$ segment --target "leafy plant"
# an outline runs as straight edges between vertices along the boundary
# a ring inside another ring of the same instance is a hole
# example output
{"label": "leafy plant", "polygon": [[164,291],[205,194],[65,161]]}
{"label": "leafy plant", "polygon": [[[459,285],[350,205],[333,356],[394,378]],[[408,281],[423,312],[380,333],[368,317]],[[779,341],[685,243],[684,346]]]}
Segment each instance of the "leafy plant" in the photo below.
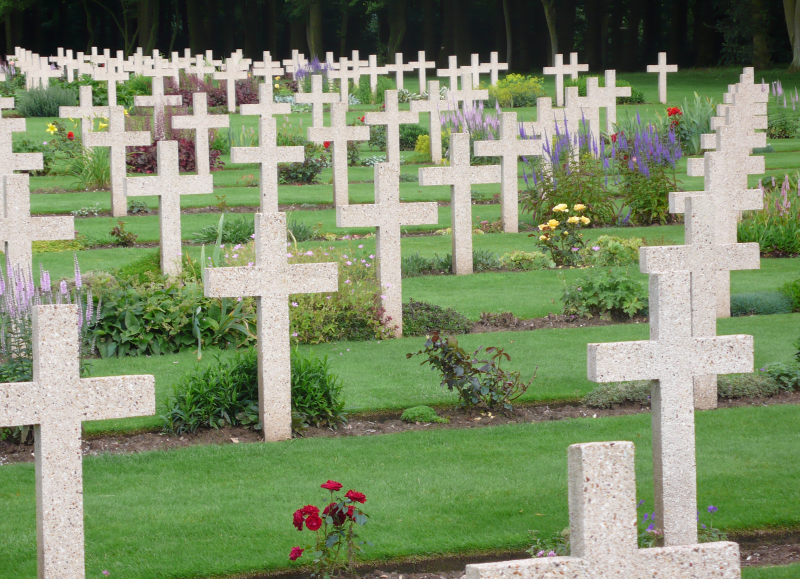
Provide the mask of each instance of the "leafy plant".
{"label": "leafy plant", "polygon": [[[132,147],[133,151],[127,155],[126,162],[128,172],[143,174],[157,174],[157,141],[152,144],[145,146]],[[195,155],[196,149],[194,140],[183,137],[176,138],[178,145],[178,151],[179,173],[195,172],[197,168]],[[209,167],[211,171],[217,171],[224,168],[224,164],[220,159],[220,151],[213,149],[209,149]]]}
{"label": "leafy plant", "polygon": [[[239,217],[234,219],[224,220],[222,228],[221,244],[244,244],[250,242],[255,232],[255,224],[253,218],[247,217]],[[198,232],[194,233],[193,237],[197,243],[207,244],[211,244],[215,243],[219,236],[219,224],[212,224],[203,228]]]}
{"label": "leafy plant", "polygon": [[792,312],[792,300],[784,294],[780,292],[754,292],[752,293],[733,294],[730,301],[731,309],[731,316],[735,317],[739,316],[758,315],[771,315]]}
{"label": "leafy plant", "polygon": [[710,122],[712,117],[716,115],[716,105],[713,99],[706,97],[702,97],[695,92],[693,102],[684,97],[682,107],[671,107],[667,109],[667,114],[663,119],[659,116],[661,123],[661,134],[667,134],[671,129],[675,134],[677,139],[684,153],[691,155],[696,155],[702,153],[701,140],[701,135],[711,133]]}
{"label": "leafy plant", "polygon": [[643,238],[623,238],[615,236],[604,235],[599,237],[591,247],[585,247],[583,251],[582,260],[585,263],[594,266],[624,266],[637,264],[639,260],[639,248],[645,244]]}
{"label": "leafy plant", "polygon": [[70,214],[74,217],[78,217],[97,216],[102,210],[98,202],[94,205],[87,207],[82,207],[78,209],[70,211]]}
{"label": "leafy plant", "polygon": [[424,135],[428,135],[428,131],[416,124],[402,124],[400,127],[400,150],[405,151],[411,151],[415,150],[418,138]]}
{"label": "leafy plant", "polygon": [[800,279],[790,282],[788,282],[781,287],[779,291],[788,297],[792,303],[792,311],[795,312],[800,311]]}
{"label": "leafy plant", "polygon": [[45,88],[34,88],[16,94],[15,108],[23,117],[59,117],[59,107],[64,106],[78,106],[78,91],[73,89],[65,88],[52,84]]}
{"label": "leafy plant", "polygon": [[767,137],[770,139],[788,139],[797,137],[800,126],[800,111],[795,110],[794,108],[790,109],[784,105],[782,108],[777,104],[770,103],[768,106],[768,118]]}
{"label": "leafy plant", "polygon": [[543,253],[548,254],[555,264],[561,266],[574,266],[580,263],[585,244],[581,228],[591,223],[591,219],[582,214],[586,209],[586,205],[579,203],[571,207],[575,214],[567,218],[570,208],[565,204],[560,204],[553,207],[553,218],[546,222],[539,225],[539,234],[529,234],[529,237],[536,237],[539,246]]}
{"label": "leafy plant", "polygon": [[648,295],[646,286],[632,278],[627,270],[615,269],[592,269],[569,285],[565,283],[564,292],[560,300],[564,303],[563,313],[569,315],[573,314],[588,318],[599,316],[604,319],[625,315],[632,317],[647,310],[648,304]]}
{"label": "leafy plant", "polygon": [[401,420],[411,423],[450,423],[449,419],[439,416],[433,408],[424,405],[406,409],[401,416]]}
{"label": "leafy plant", "polygon": [[144,201],[135,199],[131,199],[128,203],[128,212],[132,214],[150,214],[152,211]]}
{"label": "leafy plant", "polygon": [[543,79],[539,77],[527,76],[512,73],[499,80],[495,85],[481,84],[480,88],[489,90],[489,105],[494,107],[496,103],[503,107],[507,108],[516,107],[531,107],[536,106],[536,99],[546,95],[543,85]]}
{"label": "leafy plant", "polygon": [[759,184],[764,193],[764,211],[746,211],[739,222],[737,232],[738,242],[756,242],[760,244],[762,255],[789,256],[800,254],[800,195],[795,196],[795,191],[800,192],[800,173],[796,172],[791,178],[788,174],[779,186],[774,180],[766,185]]}
{"label": "leafy plant", "polygon": [[385,90],[395,90],[396,84],[392,79],[387,76],[378,76],[378,81],[375,92],[373,93],[370,86],[370,78],[365,75],[360,78],[358,86],[354,89],[352,93],[361,103],[370,104],[384,104]]}
{"label": "leafy plant", "polygon": [[403,305],[403,336],[421,336],[430,334],[435,331],[453,334],[465,334],[470,332],[472,322],[467,317],[453,309],[411,299]]}
{"label": "leafy plant", "polygon": [[75,184],[80,188],[85,190],[94,189],[108,189],[111,183],[110,164],[110,156],[109,149],[105,147],[98,147],[96,148],[83,148],[81,152],[70,159],[66,173],[71,176],[75,177]]}
{"label": "leafy plant", "polygon": [[319,175],[323,168],[330,164],[323,154],[315,156],[317,149],[315,145],[309,143],[305,145],[305,156],[303,162],[289,163],[280,163],[278,166],[278,175],[279,183],[284,184],[311,184],[317,181]]}
{"label": "leafy plant", "polygon": [[296,348],[292,353],[291,363],[292,407],[302,418],[304,424],[308,426],[336,428],[340,423],[346,422],[344,411],[344,400],[342,394],[342,381],[331,372],[327,356],[321,359],[312,353],[305,357]]}
{"label": "leafy plant", "polygon": [[118,219],[117,225],[109,232],[114,244],[124,247],[134,247],[138,235],[126,230],[124,221]]}
{"label": "leafy plant", "polygon": [[544,269],[551,269],[556,267],[555,262],[550,257],[540,251],[528,252],[518,250],[512,252],[503,254],[500,258],[500,265],[512,271],[528,271]]}
{"label": "leafy plant", "polygon": [[778,363],[767,365],[765,369],[767,375],[779,384],[781,389],[787,391],[800,391],[800,368],[796,364]]}

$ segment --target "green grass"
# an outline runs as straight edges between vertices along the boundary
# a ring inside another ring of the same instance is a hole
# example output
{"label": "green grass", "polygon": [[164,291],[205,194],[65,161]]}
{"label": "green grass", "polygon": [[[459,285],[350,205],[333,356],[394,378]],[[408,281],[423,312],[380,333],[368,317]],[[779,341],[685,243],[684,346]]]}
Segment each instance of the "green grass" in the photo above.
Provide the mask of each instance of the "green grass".
{"label": "green grass", "polygon": [[795,564],[791,565],[766,567],[760,568],[746,568],[742,570],[742,577],[745,579],[794,579],[800,575],[800,564]]}
{"label": "green grass", "polygon": [[[568,526],[566,450],[571,443],[628,439],[637,443],[637,495],[652,507],[651,417],[633,416],[506,426],[476,430],[444,430],[372,437],[298,440],[285,443],[213,446],[131,455],[88,457],[84,460],[84,489],[88,578],[107,568],[113,576],[137,579],[164,577],[204,577],[288,567],[288,549],[309,539],[291,526],[291,513],[303,505],[326,500],[318,485],[330,478],[367,494],[366,510],[372,518],[363,535],[375,545],[366,551],[370,559],[528,547],[532,528],[549,535]],[[727,530],[795,525],[800,515],[800,502],[777,499],[800,483],[795,457],[800,437],[796,428],[796,407],[779,405],[765,408],[738,408],[697,414],[698,504],[718,506],[715,525]],[[0,528],[0,578],[19,579],[36,576],[33,465],[23,464],[0,468],[0,490],[5,511]]]}

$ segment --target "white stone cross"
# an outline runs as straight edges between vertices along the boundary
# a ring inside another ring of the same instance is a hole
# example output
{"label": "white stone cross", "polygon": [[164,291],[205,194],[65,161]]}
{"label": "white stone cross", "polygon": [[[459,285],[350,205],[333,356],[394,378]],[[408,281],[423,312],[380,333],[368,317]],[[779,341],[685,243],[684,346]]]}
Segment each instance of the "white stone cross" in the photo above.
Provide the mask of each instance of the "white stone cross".
{"label": "white stone cross", "polygon": [[186,75],[193,75],[200,81],[204,80],[205,75],[212,74],[216,71],[216,67],[212,64],[209,64],[204,55],[196,55],[194,58],[194,64],[192,64],[185,69]]}
{"label": "white stone cross", "polygon": [[235,113],[236,107],[235,97],[236,99],[235,81],[248,78],[248,71],[246,66],[242,65],[242,59],[237,59],[232,54],[226,61],[225,66],[223,71],[215,71],[212,77],[216,80],[226,80],[227,107],[229,112]]}
{"label": "white stone cross", "polygon": [[334,206],[345,205],[349,204],[348,187],[348,173],[347,142],[352,141],[368,141],[370,137],[369,126],[347,126],[346,114],[348,105],[344,103],[333,103],[331,107],[331,127],[309,127],[307,131],[309,141],[317,143],[329,142],[332,154],[333,190]]}
{"label": "white stone cross", "polygon": [[107,60],[104,67],[98,67],[94,69],[94,80],[103,81],[107,82],[108,105],[115,106],[117,103],[117,82],[123,82],[129,80],[129,74],[123,70],[123,61],[112,57]]}
{"label": "white stone cross", "polygon": [[176,129],[195,130],[195,149],[196,169],[198,175],[210,175],[209,148],[209,130],[218,128],[229,127],[229,115],[209,115],[207,111],[207,94],[203,92],[193,93],[193,115],[172,116],[172,127]]}
{"label": "white stone cross", "polygon": [[570,557],[543,557],[466,566],[466,579],[652,579],[658,577],[674,579],[741,579],[739,545],[734,542],[720,542],[639,549],[638,544],[634,446],[632,442],[597,442],[573,445],[568,450],[570,538]]}
{"label": "white stone cross", "polygon": [[548,75],[555,75],[556,79],[556,105],[559,107],[564,106],[564,90],[563,77],[568,74],[574,80],[578,78],[578,72],[588,72],[588,64],[578,64],[578,53],[574,52],[570,54],[570,65],[564,65],[562,53],[554,55],[554,66],[550,67],[544,67],[543,74]]}
{"label": "white stone cross", "polygon": [[447,100],[457,104],[458,102],[469,103],[473,103],[477,101],[483,101],[489,99],[488,89],[473,89],[472,78],[471,73],[464,73],[461,77],[461,89],[457,90],[448,90],[447,95]]}
{"label": "white stone cross", "polygon": [[415,100],[410,103],[410,109],[412,113],[429,112],[429,125],[430,147],[431,156],[433,164],[441,164],[442,160],[442,156],[441,149],[442,145],[441,138],[441,120],[440,111],[454,110],[457,106],[457,102],[440,98],[439,81],[429,81],[428,86],[428,99]]}
{"label": "white stone cross", "polygon": [[498,183],[501,179],[501,170],[499,165],[483,166],[470,166],[470,142],[468,133],[452,133],[450,141],[450,165],[446,167],[432,167],[419,169],[419,186],[440,185],[451,185],[451,212],[453,272],[456,276],[473,273],[472,238],[472,210],[471,185],[482,183]]}
{"label": "white stone cross", "polygon": [[178,142],[161,140],[157,144],[157,176],[125,178],[124,183],[126,197],[159,196],[160,253],[162,274],[172,276],[179,276],[182,270],[181,218],[180,195],[213,193],[213,180],[211,174],[179,175]]}
{"label": "white stone cross", "polygon": [[597,98],[599,78],[590,76],[587,80],[587,97],[579,97],[579,90],[577,86],[565,88],[565,108],[555,111],[556,120],[561,124],[563,120],[565,129],[574,135],[577,135],[579,131],[583,130],[589,135],[596,140],[600,137],[600,130],[599,121],[601,100]]}
{"label": "white stone cross", "polygon": [[213,50],[209,49],[205,51],[205,62],[215,67],[222,67],[222,60],[213,58]]}
{"label": "white stone cross", "polygon": [[355,70],[357,70],[368,66],[368,61],[362,60],[360,59],[359,50],[351,50],[350,66]]}
{"label": "white stone cross", "polygon": [[127,208],[124,190],[124,180],[126,176],[126,146],[146,146],[152,143],[149,131],[126,131],[124,110],[122,106],[111,106],[109,110],[109,119],[107,132],[91,132],[87,134],[85,144],[90,147],[110,147],[111,202],[112,216],[117,217],[127,215]]}
{"label": "white stone cross", "polygon": [[501,217],[503,225],[503,231],[507,233],[517,233],[519,220],[518,189],[518,158],[528,156],[542,156],[544,140],[538,139],[520,139],[520,133],[516,112],[505,112],[500,114],[498,140],[476,141],[474,145],[474,152],[476,156],[500,157],[501,177]]}
{"label": "white stone cross", "polygon": [[57,50],[57,56],[49,58],[51,63],[54,63],[66,72],[68,82],[74,81],[73,68],[74,63],[76,62],[71,49],[64,51],[63,47],[59,47]]}
{"label": "white stone cross", "polygon": [[168,106],[174,107],[182,105],[182,95],[165,95],[164,88],[164,77],[167,76],[173,77],[177,72],[170,69],[164,68],[161,58],[157,57],[154,61],[155,66],[151,69],[145,71],[144,76],[152,77],[152,87],[150,96],[142,96],[138,95],[134,96],[134,105],[138,107],[152,107],[153,111],[152,120],[154,141],[163,140],[165,137],[165,108]]}
{"label": "white stone cross", "polygon": [[543,135],[551,135],[556,125],[554,111],[552,107],[552,97],[539,97],[537,100],[537,117],[536,121],[523,122],[521,123],[524,134],[528,138],[535,137],[542,138]]}
{"label": "white stone cross", "polygon": [[658,73],[658,82],[659,102],[663,104],[667,104],[667,73],[678,71],[678,65],[667,65],[667,54],[661,51],[658,55],[658,64],[654,65],[647,65],[647,73]]}
{"label": "white stone cross", "polygon": [[418,60],[409,63],[413,68],[419,70],[419,92],[422,93],[427,85],[427,68],[436,68],[436,63],[433,61],[426,61],[426,54],[424,50],[418,52]]}
{"label": "white stone cross", "polygon": [[329,71],[328,75],[329,79],[331,78],[340,80],[340,102],[349,106],[349,80],[353,79],[358,82],[362,73],[360,69],[354,71],[349,69],[349,60],[345,57],[340,57],[340,66],[339,70]]}
{"label": "white stone cross", "polygon": [[329,70],[339,70],[339,63],[335,61],[335,57],[333,52],[326,52],[325,64]]}
{"label": "white stone cross", "polygon": [[671,271],[650,276],[650,341],[588,344],[588,379],[600,383],[640,380],[653,380],[651,399],[652,414],[655,517],[662,530],[666,546],[693,544],[697,542],[696,506],[697,502],[693,381],[694,377],[711,374],[748,373],[754,371],[753,336],[739,335],[692,337],[691,274],[687,271]]}
{"label": "white stone cross", "polygon": [[370,79],[370,89],[372,93],[376,92],[378,84],[378,76],[386,74],[389,72],[388,67],[378,67],[377,62],[377,55],[370,55],[368,61],[368,67],[364,69],[364,73],[368,75]]}
{"label": "white stone cross", "polygon": [[0,427],[34,425],[38,575],[42,579],[85,579],[83,488],[81,434],[82,422],[153,415],[155,411],[155,385],[153,375],[80,378],[80,353],[79,312],[77,305],[35,305],[32,314],[33,381],[0,384]]}
{"label": "white stone cross", "polygon": [[272,86],[272,76],[281,76],[285,73],[279,61],[273,61],[269,51],[263,51],[263,57],[262,61],[253,62],[252,72],[253,76],[262,76],[265,78],[265,82],[268,83]]}
{"label": "white stone cross", "polygon": [[61,77],[63,73],[58,67],[52,68],[47,57],[41,57],[35,54],[32,63],[25,69],[26,81],[26,90],[39,87],[46,88],[49,86],[49,79]]}
{"label": "white stone cross", "polygon": [[463,74],[471,74],[472,86],[476,87],[480,86],[480,74],[484,72],[489,72],[488,65],[480,65],[480,55],[475,53],[471,54],[471,64],[468,66],[462,66],[460,69],[463,79]]}
{"label": "white stone cross", "polygon": [[4,252],[8,263],[13,267],[19,267],[22,272],[27,273],[32,271],[32,241],[45,241],[75,239],[74,216],[64,216],[32,217],[30,211],[29,174],[8,174],[3,176],[3,212],[0,221],[0,241],[4,242]]}
{"label": "white stone cross", "polygon": [[0,101],[0,176],[10,174],[16,171],[43,170],[43,153],[13,153],[13,132],[26,132],[26,119],[2,117],[2,109],[14,109],[14,97],[2,97]]}
{"label": "white stone cross", "polygon": [[287,74],[294,74],[303,67],[304,67],[307,62],[307,60],[304,55],[297,50],[292,50],[292,58],[283,60],[283,64]]}
{"label": "white stone cross", "polygon": [[448,87],[451,92],[458,88],[458,80],[462,73],[457,64],[457,56],[452,55],[448,57],[448,69],[437,69],[436,74],[439,77],[446,77],[449,79],[449,83]]}
{"label": "white stone cross", "polygon": [[366,125],[381,125],[386,126],[386,136],[387,162],[394,164],[399,168],[400,162],[400,124],[415,124],[419,122],[419,114],[411,111],[399,111],[398,90],[385,90],[384,110],[380,112],[366,112],[364,121]]}
{"label": "white stone cross", "polygon": [[396,338],[402,336],[401,226],[428,224],[438,224],[438,206],[437,202],[413,203],[400,203],[399,167],[389,163],[378,163],[374,167],[375,204],[337,206],[337,227],[376,227],[376,251],[378,259],[377,272],[381,295],[385,296],[382,302],[387,318],[387,325],[394,328]]}
{"label": "white stone cross", "polygon": [[262,117],[270,117],[277,114],[287,115],[291,114],[291,103],[275,103],[273,93],[273,87],[270,82],[259,83],[259,103],[253,103],[240,105],[240,115],[258,115]]}
{"label": "white stone cross", "polygon": [[312,127],[322,127],[324,123],[323,119],[324,105],[340,102],[340,95],[333,93],[327,93],[323,92],[323,76],[316,74],[311,77],[311,93],[299,93],[295,95],[295,102],[308,104],[312,104]]}
{"label": "white stone cross", "polygon": [[93,106],[92,86],[79,86],[79,106],[59,106],[59,118],[76,118],[81,120],[81,131],[82,147],[91,148],[86,144],[88,133],[93,130],[93,123],[95,117],[107,118],[109,114],[109,106]]}
{"label": "white stone cross", "polygon": [[605,70],[604,87],[599,87],[599,83],[595,81],[589,82],[592,79],[587,79],[587,99],[594,106],[598,108],[605,108],[606,112],[606,132],[610,135],[614,133],[614,125],[617,119],[617,97],[631,97],[631,87],[616,87],[616,70]]}
{"label": "white stone cross", "polygon": [[395,53],[395,64],[387,64],[385,67],[386,71],[395,73],[397,91],[404,88],[404,72],[409,72],[415,70],[416,68],[413,64],[409,63],[404,64],[403,59],[403,53]]}
{"label": "white stone cross", "polygon": [[137,52],[129,56],[128,60],[123,65],[123,70],[134,74],[135,75],[144,75],[144,73],[152,68],[145,61],[140,51]]}
{"label": "white stone cross", "polygon": [[255,147],[231,147],[231,163],[255,163],[261,165],[260,184],[260,211],[266,213],[278,212],[278,163],[303,162],[305,157],[305,151],[303,146],[277,146],[277,131],[275,118],[271,116],[262,116],[259,120],[259,145]]}
{"label": "white stone cross", "polygon": [[490,85],[496,85],[499,79],[499,71],[505,71],[509,69],[508,63],[499,63],[498,61],[499,57],[497,52],[491,52],[490,57],[490,63],[487,65],[485,65],[490,73]]}
{"label": "white stone cross", "polygon": [[255,239],[256,259],[255,266],[245,267],[209,268],[205,270],[205,295],[211,297],[257,297],[259,415],[265,441],[289,440],[291,436],[291,387],[289,295],[297,293],[313,293],[334,292],[338,291],[338,263],[318,263],[288,264],[286,249],[287,229],[285,212],[255,213]]}

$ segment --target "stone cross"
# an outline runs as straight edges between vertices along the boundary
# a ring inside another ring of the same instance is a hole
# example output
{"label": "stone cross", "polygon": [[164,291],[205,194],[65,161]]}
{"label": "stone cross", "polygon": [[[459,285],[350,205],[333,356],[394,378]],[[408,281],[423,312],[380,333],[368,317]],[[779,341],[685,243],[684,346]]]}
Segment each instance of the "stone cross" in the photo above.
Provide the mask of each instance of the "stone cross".
{"label": "stone cross", "polygon": [[85,579],[83,489],[81,435],[82,421],[147,416],[155,414],[155,392],[154,377],[150,375],[80,378],[80,352],[79,311],[77,305],[34,305],[32,316],[33,381],[0,384],[0,424],[4,427],[34,424],[38,574],[41,579]]}
{"label": "stone cross", "polygon": [[81,122],[81,133],[82,145],[87,148],[92,148],[86,145],[88,133],[93,130],[93,121],[95,117],[108,117],[109,113],[109,106],[93,106],[92,86],[79,86],[79,106],[59,106],[59,118],[78,118]]}
{"label": "stone cross", "polygon": [[213,50],[210,49],[205,51],[205,61],[210,65],[217,67],[221,67],[223,62],[219,59],[213,59]]}
{"label": "stone cross", "polygon": [[295,102],[308,104],[312,104],[312,127],[323,127],[324,123],[323,117],[324,105],[340,102],[340,95],[333,93],[323,93],[323,79],[322,75],[314,74],[311,78],[311,93],[299,93],[295,95]]}
{"label": "stone cross", "polygon": [[426,54],[424,50],[418,52],[418,60],[409,63],[413,68],[419,70],[419,90],[421,94],[427,85],[427,80],[426,76],[428,68],[435,68],[437,64],[433,61],[426,61]]}
{"label": "stone cross", "polygon": [[129,80],[129,73],[123,71],[123,61],[116,58],[109,58],[106,62],[104,67],[99,67],[94,69],[94,79],[100,81],[106,81],[108,93],[108,104],[114,107],[117,103],[117,81],[123,82]]}
{"label": "stone cross", "polygon": [[678,65],[667,65],[667,54],[661,51],[658,55],[658,64],[654,65],[647,65],[647,73],[658,73],[658,80],[659,102],[663,104],[667,104],[667,73],[678,71]]}
{"label": "stone cross", "polygon": [[504,71],[509,69],[508,63],[498,63],[498,52],[491,52],[490,57],[490,62],[488,65],[484,65],[489,69],[490,75],[490,85],[496,85],[499,79],[499,71],[503,70]]}
{"label": "stone cross", "polygon": [[440,185],[451,185],[451,212],[453,273],[457,275],[471,274],[473,270],[472,241],[472,209],[471,188],[472,184],[501,182],[501,170],[499,165],[483,166],[470,166],[470,148],[469,135],[465,133],[452,133],[450,143],[450,165],[446,167],[419,168],[419,186]]}
{"label": "stone cross", "polygon": [[597,442],[573,445],[568,448],[570,539],[570,556],[529,558],[513,561],[466,566],[466,579],[553,579],[557,578],[584,579],[651,579],[657,577],[676,579],[741,579],[739,545],[734,542],[720,542],[639,549],[638,545],[634,447],[632,442],[618,442]]}
{"label": "stone cross", "polygon": [[26,273],[32,271],[32,242],[74,239],[74,216],[64,216],[32,217],[30,211],[29,174],[8,174],[3,176],[3,214],[0,220],[0,241],[4,242],[4,251],[7,261],[13,267],[19,267],[21,271]]}
{"label": "stone cross", "polygon": [[471,64],[468,66],[462,66],[460,69],[463,79],[463,74],[471,74],[472,85],[477,88],[480,84],[480,74],[484,72],[489,72],[488,66],[480,64],[480,55],[473,53],[471,56]]}
{"label": "stone cross", "polygon": [[395,64],[387,64],[385,67],[386,71],[395,73],[397,90],[404,89],[404,72],[409,71],[413,71],[416,67],[410,63],[403,64],[403,53],[395,53]]}
{"label": "stone cross", "polygon": [[537,121],[521,122],[523,135],[529,138],[536,136],[540,138],[544,135],[550,135],[556,126],[555,121],[555,115],[552,106],[552,97],[539,97],[537,100]]}
{"label": "stone cross", "polygon": [[693,377],[711,374],[748,373],[753,371],[753,336],[738,335],[692,337],[691,273],[687,271],[672,271],[650,275],[650,340],[599,344],[588,344],[588,379],[600,383],[639,380],[653,380],[651,399],[652,413],[655,519],[662,528],[665,546],[693,544],[697,542],[696,499],[696,473]]}
{"label": "stone cross", "polygon": [[271,83],[267,82],[259,84],[259,104],[246,104],[240,105],[240,115],[258,115],[262,117],[270,117],[277,114],[286,115],[291,114],[291,103],[275,103],[273,93],[273,87]]}
{"label": "stone cross", "polygon": [[165,68],[159,56],[154,61],[154,68],[144,71],[144,76],[152,77],[152,87],[150,96],[134,96],[134,106],[152,107],[153,111],[152,120],[154,141],[163,140],[165,137],[165,108],[168,106],[174,107],[182,105],[182,95],[165,95],[164,90],[164,77],[168,76],[172,77],[177,72],[170,69]]}
{"label": "stone cross", "polygon": [[345,205],[349,204],[348,187],[348,173],[347,142],[352,141],[368,141],[370,137],[369,126],[347,126],[346,114],[348,105],[344,103],[333,103],[331,107],[331,127],[308,127],[308,141],[319,143],[329,142],[332,154],[333,189],[334,205]]}
{"label": "stone cross", "polygon": [[518,158],[528,156],[542,156],[544,140],[538,139],[520,139],[520,134],[516,112],[500,113],[498,140],[476,141],[474,145],[474,152],[476,156],[501,157],[501,217],[503,225],[503,231],[507,233],[517,233],[519,220],[518,193]]}
{"label": "stone cross", "polygon": [[355,71],[349,69],[349,60],[345,57],[340,57],[339,70],[329,71],[328,75],[329,79],[340,79],[340,102],[346,105],[349,105],[349,80],[353,79],[358,82],[362,73],[360,69],[356,69]]}
{"label": "stone cross", "polygon": [[339,64],[335,61],[335,57],[333,52],[326,52],[325,64],[329,70],[339,70]]}
{"label": "stone cross", "polygon": [[384,106],[385,108],[383,112],[366,112],[364,121],[366,125],[381,125],[386,126],[386,132],[387,162],[394,164],[399,168],[400,162],[400,124],[415,124],[419,122],[419,114],[411,111],[399,111],[398,90],[385,90]]}
{"label": "stone cross", "polygon": [[236,99],[235,81],[248,78],[248,72],[247,67],[243,65],[241,60],[236,60],[233,55],[226,60],[224,71],[218,71],[213,73],[214,80],[226,80],[227,107],[229,112],[235,113],[236,107],[235,97]]}
{"label": "stone cross", "polygon": [[209,115],[207,111],[207,94],[203,92],[193,93],[193,115],[172,116],[172,127],[176,129],[195,130],[195,149],[196,169],[198,175],[210,175],[209,150],[209,130],[218,128],[229,127],[229,115]]}
{"label": "stone cross", "polygon": [[265,77],[265,82],[270,84],[272,87],[272,76],[281,76],[285,73],[279,61],[273,61],[269,51],[263,51],[263,57],[262,61],[253,63],[252,72],[253,76],[261,76]]}
{"label": "stone cross", "polygon": [[123,70],[134,74],[135,75],[142,75],[152,67],[146,64],[142,55],[138,50],[137,52],[131,55],[123,65]]}
{"label": "stone cross", "polygon": [[63,48],[59,47],[57,50],[57,57],[50,57],[50,61],[54,63],[66,72],[68,82],[73,82],[74,78],[74,71],[77,67],[77,62],[73,55],[73,51],[70,49],[65,52]]}
{"label": "stone cross", "polygon": [[478,101],[483,101],[488,99],[488,89],[473,89],[472,78],[470,73],[463,73],[461,79],[461,84],[462,88],[459,90],[449,90],[447,93],[447,99],[457,105],[458,102],[471,103]]}
{"label": "stone cross", "polygon": [[278,212],[278,163],[303,162],[305,157],[305,151],[303,146],[277,146],[277,135],[276,120],[271,116],[262,116],[259,120],[259,145],[255,147],[231,147],[231,163],[255,163],[261,165],[260,184],[260,211],[266,213]]}
{"label": "stone cross", "polygon": [[125,178],[124,183],[126,197],[159,196],[160,253],[162,274],[172,276],[179,276],[182,270],[181,218],[180,195],[213,193],[213,180],[211,174],[179,175],[178,142],[161,140],[157,144],[157,176]]}
{"label": "stone cross", "polygon": [[605,70],[605,86],[601,88],[598,82],[593,81],[590,86],[589,81],[592,79],[587,79],[587,98],[592,104],[598,108],[605,108],[606,112],[606,132],[610,135],[614,133],[614,128],[617,118],[616,109],[618,97],[631,97],[631,87],[616,87],[616,70]]}
{"label": "stone cross", "polygon": [[39,87],[46,88],[49,86],[49,79],[61,77],[63,73],[58,67],[52,68],[47,57],[41,57],[35,54],[31,64],[25,71],[26,77],[26,90]]}
{"label": "stone cross", "polygon": [[354,205],[337,206],[337,227],[376,227],[377,275],[383,298],[382,304],[386,313],[388,325],[393,326],[396,337],[402,337],[401,226],[428,224],[438,224],[438,206],[437,202],[415,203],[400,203],[399,167],[390,163],[379,163],[374,166],[375,203]]}
{"label": "stone cross", "polygon": [[351,53],[350,65],[356,70],[368,66],[368,61],[362,60],[360,59],[359,50],[352,50]]}
{"label": "stone cross", "polygon": [[458,89],[458,80],[462,73],[457,64],[457,56],[452,55],[448,57],[448,69],[437,69],[436,74],[439,77],[446,77],[449,79],[449,83],[448,87],[451,92]]}
{"label": "stone cross", "polygon": [[[13,153],[13,132],[26,132],[26,118],[5,118],[0,115],[0,176],[14,173],[14,171],[43,170],[43,153]],[[0,113],[4,109],[14,109],[14,97],[2,97],[0,101]]]}
{"label": "stone cross", "polygon": [[544,67],[543,74],[548,75],[555,75],[556,79],[556,105],[559,107],[564,106],[564,90],[563,77],[568,74],[574,80],[578,78],[578,72],[588,72],[588,64],[578,64],[578,53],[574,52],[570,54],[570,64],[565,66],[562,54],[556,54],[554,58],[554,67]]}
{"label": "stone cross", "polygon": [[363,71],[370,77],[370,89],[372,93],[376,93],[378,84],[378,76],[380,75],[387,74],[389,71],[388,67],[378,67],[377,62],[377,55],[370,55],[368,61],[368,67]]}
{"label": "stone cross", "polygon": [[412,113],[429,112],[429,129],[431,158],[434,164],[441,164],[442,160],[441,145],[441,122],[440,111],[454,110],[457,106],[457,102],[446,99],[442,100],[440,96],[439,85],[439,81],[429,81],[428,86],[428,98],[423,100],[415,100],[410,103],[410,109]]}
{"label": "stone cross", "polygon": [[288,264],[286,250],[287,229],[285,212],[255,213],[255,237],[256,259],[255,266],[245,267],[209,268],[205,270],[205,295],[209,297],[257,297],[259,415],[265,441],[289,440],[291,436],[291,385],[289,295],[297,293],[313,293],[334,292],[338,291],[338,263],[318,263]]}
{"label": "stone cross", "polygon": [[149,131],[126,131],[124,110],[122,106],[111,106],[109,112],[108,132],[91,132],[87,134],[85,144],[90,147],[110,147],[111,205],[112,213],[114,217],[126,216],[127,208],[124,190],[124,180],[126,176],[126,146],[146,146],[152,143]]}
{"label": "stone cross", "polygon": [[598,96],[598,85],[600,80],[596,77],[588,77],[587,82],[587,97],[579,97],[579,90],[577,86],[567,87],[565,91],[565,108],[555,111],[556,118],[559,123],[564,119],[564,128],[570,132],[573,136],[577,136],[579,131],[584,130],[596,140],[600,137],[599,116],[602,103]]}
{"label": "stone cross", "polygon": [[193,75],[200,81],[204,80],[206,74],[212,74],[216,71],[216,67],[212,64],[208,64],[205,56],[201,55],[196,55],[194,58],[194,64],[192,64],[185,69],[186,75]]}
{"label": "stone cross", "polygon": [[297,50],[292,50],[292,58],[283,60],[283,64],[286,71],[286,73],[293,74],[303,67],[307,62],[305,56]]}

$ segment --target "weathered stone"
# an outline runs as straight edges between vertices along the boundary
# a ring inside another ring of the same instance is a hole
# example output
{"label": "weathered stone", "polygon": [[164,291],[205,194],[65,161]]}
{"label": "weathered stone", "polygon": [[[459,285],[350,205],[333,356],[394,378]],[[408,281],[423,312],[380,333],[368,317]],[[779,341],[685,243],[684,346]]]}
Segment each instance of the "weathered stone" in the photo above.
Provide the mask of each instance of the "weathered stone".
{"label": "weathered stone", "polygon": [[658,55],[658,64],[654,65],[647,65],[647,73],[658,73],[658,82],[659,102],[663,104],[667,104],[667,73],[678,71],[678,65],[667,65],[667,54],[661,51]]}
{"label": "weathered stone", "polygon": [[207,94],[203,92],[193,93],[193,115],[172,116],[172,128],[195,131],[195,152],[196,170],[198,175],[210,175],[209,154],[209,130],[219,128],[229,127],[229,115],[209,115],[207,111]]}

